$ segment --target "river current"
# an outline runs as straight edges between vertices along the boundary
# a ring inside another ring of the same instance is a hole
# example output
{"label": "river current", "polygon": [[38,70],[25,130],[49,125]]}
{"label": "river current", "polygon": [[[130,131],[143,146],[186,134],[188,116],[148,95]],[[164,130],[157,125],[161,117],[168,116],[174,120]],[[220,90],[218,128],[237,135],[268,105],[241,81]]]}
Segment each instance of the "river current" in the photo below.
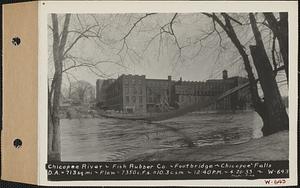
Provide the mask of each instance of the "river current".
{"label": "river current", "polygon": [[62,161],[125,161],[136,156],[168,149],[173,148],[181,148],[198,147],[210,145],[225,144],[239,144],[262,136],[261,130],[262,122],[259,116],[253,111],[246,112],[226,113],[192,113],[179,117],[154,123],[150,123],[139,121],[122,120],[106,118],[96,118],[64,119],[61,120],[61,137]]}

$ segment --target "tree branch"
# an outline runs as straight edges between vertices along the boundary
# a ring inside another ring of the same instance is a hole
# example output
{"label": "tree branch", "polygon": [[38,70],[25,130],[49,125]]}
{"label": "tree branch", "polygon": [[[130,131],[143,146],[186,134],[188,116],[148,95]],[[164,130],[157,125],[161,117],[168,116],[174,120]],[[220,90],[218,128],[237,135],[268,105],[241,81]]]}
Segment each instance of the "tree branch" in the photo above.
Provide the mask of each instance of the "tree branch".
{"label": "tree branch", "polygon": [[149,16],[156,14],[157,13],[148,13],[138,19],[136,22],[134,22],[132,26],[122,39],[119,41],[123,41],[122,46],[118,53],[116,54],[120,54],[121,52],[124,48],[124,46],[127,46],[127,44],[126,40],[129,35],[130,35],[133,30],[137,25],[139,23],[144,19]]}
{"label": "tree branch", "polygon": [[69,31],[69,33],[71,32],[79,34],[76,38],[64,52],[63,55],[64,56],[68,53],[79,40],[83,37],[87,38],[92,37],[98,37],[100,36],[86,35],[87,31],[88,32],[93,28],[98,26],[94,25],[87,28],[87,29],[81,32],[77,31]]}
{"label": "tree branch", "polygon": [[137,24],[147,17],[151,15],[157,14],[155,13],[147,13],[146,15],[138,19],[133,25],[127,33],[121,40],[126,40],[126,39],[130,34],[134,28],[135,28]]}

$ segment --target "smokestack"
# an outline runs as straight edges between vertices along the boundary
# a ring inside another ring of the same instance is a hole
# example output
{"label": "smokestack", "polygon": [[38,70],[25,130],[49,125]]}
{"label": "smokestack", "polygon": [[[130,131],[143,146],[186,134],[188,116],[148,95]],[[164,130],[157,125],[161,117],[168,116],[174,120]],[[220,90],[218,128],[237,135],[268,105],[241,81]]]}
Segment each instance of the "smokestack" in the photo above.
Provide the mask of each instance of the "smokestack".
{"label": "smokestack", "polygon": [[168,80],[171,81],[171,76],[168,76]]}
{"label": "smokestack", "polygon": [[228,77],[228,71],[227,70],[223,70],[223,79],[227,79]]}

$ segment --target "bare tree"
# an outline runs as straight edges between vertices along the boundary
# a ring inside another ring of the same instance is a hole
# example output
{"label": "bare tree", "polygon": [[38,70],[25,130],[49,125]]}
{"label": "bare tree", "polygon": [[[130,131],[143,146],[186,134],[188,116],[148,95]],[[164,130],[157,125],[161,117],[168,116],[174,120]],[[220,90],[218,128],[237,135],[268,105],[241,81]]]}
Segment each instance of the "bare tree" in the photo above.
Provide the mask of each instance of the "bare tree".
{"label": "bare tree", "polygon": [[89,83],[85,81],[81,80],[74,83],[72,83],[72,87],[70,93],[70,98],[82,104],[83,103],[87,102],[87,100],[90,101],[94,98],[93,97],[92,95],[94,94],[93,90],[94,90],[93,86]]}
{"label": "bare tree", "polygon": [[[48,160],[55,161],[61,161],[60,140],[60,130],[59,128],[60,124],[59,111],[60,105],[61,93],[63,74],[70,75],[74,77],[70,72],[70,70],[82,67],[86,68],[94,74],[100,77],[106,77],[109,76],[102,71],[101,70],[98,65],[105,63],[118,63],[110,60],[105,60],[93,61],[73,56],[71,52],[75,45],[82,39],[90,39],[94,40],[101,41],[101,36],[103,27],[95,18],[93,23],[84,25],[78,15],[73,15],[72,17],[77,20],[80,29],[70,29],[71,14],[67,14],[63,15],[59,19],[57,14],[51,14],[51,18],[52,24],[48,26],[52,34],[52,52],[54,68],[54,73],[53,78],[51,84],[49,82],[50,87],[48,87]],[[89,15],[93,18],[95,16]],[[62,23],[62,26],[59,24]],[[68,79],[70,81],[69,76]]]}
{"label": "bare tree", "polygon": [[65,20],[63,25],[63,29],[61,35],[59,33],[59,28],[57,16],[56,14],[52,14],[53,38],[53,59],[54,63],[55,71],[53,79],[50,90],[48,95],[49,99],[48,106],[49,104],[48,111],[49,111],[48,118],[48,141],[49,139],[48,154],[49,160],[60,160],[60,141],[59,143],[60,138],[59,127],[60,123],[59,114],[59,105],[61,93],[62,76],[63,66],[63,62],[66,42],[67,42],[68,33],[68,29],[71,15],[69,14],[65,15]]}
{"label": "bare tree", "polygon": [[251,54],[255,66],[258,74],[259,79],[264,95],[264,100],[261,104],[261,108],[262,114],[260,114],[263,120],[264,124],[262,131],[263,131],[264,135],[268,135],[281,130],[286,130],[289,128],[288,117],[279,91],[278,86],[276,82],[274,73],[273,72],[271,63],[268,57],[263,43],[262,38],[257,26],[255,17],[253,13],[250,13],[249,15],[253,33],[254,33],[256,44],[255,46],[250,46]]}
{"label": "bare tree", "polygon": [[284,68],[286,75],[287,79],[287,81],[289,76],[288,71],[289,64],[288,57],[288,13],[286,12],[280,12],[279,15],[279,20],[277,19],[273,13],[267,12],[269,13],[264,13],[264,15],[268,23],[267,26],[268,27],[272,30],[274,37],[274,42],[276,38],[277,39],[279,44],[280,52],[282,56],[284,64]]}
{"label": "bare tree", "polygon": [[[276,48],[273,43],[272,52],[273,67],[267,55],[266,50],[263,44],[263,40],[259,37],[260,33],[256,25],[256,20],[252,13],[249,15],[250,19],[250,23],[254,36],[257,45],[250,47],[252,58],[255,65],[255,69],[258,74],[258,79],[256,79],[252,68],[250,59],[247,53],[247,47],[243,45],[236,32],[233,23],[241,27],[250,24],[245,24],[227,13],[201,13],[204,15],[212,19],[213,30],[205,35],[199,37],[199,41],[205,40],[214,33],[216,34],[219,39],[220,47],[223,47],[222,43],[224,36],[222,36],[221,32],[225,32],[226,36],[230,40],[237,50],[243,61],[244,67],[247,73],[250,84],[250,91],[254,108],[256,112],[260,115],[264,123],[262,131],[265,136],[279,131],[288,129],[288,116],[285,110],[276,81],[275,76],[277,72],[283,68],[278,66],[279,62],[276,62],[275,54]],[[266,26],[271,29],[271,34],[278,39],[281,53],[284,59],[286,58],[288,53],[287,44],[287,17],[284,13],[280,13],[280,21],[277,21],[272,13],[266,13],[265,16],[269,24]],[[179,14],[175,13],[171,20],[160,28],[160,32],[152,37],[147,46],[157,37],[166,34],[172,36],[175,44],[179,51],[179,58],[181,55],[182,49],[187,46],[180,44],[174,28],[174,23]],[[259,80],[263,91],[264,97],[263,99],[259,96],[257,82]],[[128,37],[132,30],[132,28],[137,26],[137,21],[125,36]],[[288,61],[284,60],[285,69],[288,67]],[[264,63],[262,63],[260,58],[264,58]],[[217,25],[221,28],[221,31],[218,30]],[[260,49],[255,51],[256,47]],[[288,73],[286,69],[286,74],[288,77]],[[264,21],[263,25],[267,25]]]}
{"label": "bare tree", "polygon": [[265,136],[279,131],[288,129],[288,116],[282,101],[282,98],[277,85],[274,73],[273,74],[272,66],[267,55],[260,32],[257,26],[256,20],[253,13],[249,13],[250,21],[256,42],[256,46],[250,46],[251,53],[252,57],[258,76],[263,92],[264,96],[263,100],[259,97],[258,92],[257,85],[251,66],[250,61],[246,52],[246,48],[241,44],[235,32],[231,22],[235,22],[241,25],[243,24],[233,18],[227,13],[220,13],[225,21],[224,23],[214,14],[203,13],[207,16],[210,17],[217,22],[226,33],[233,43],[239,52],[242,57],[245,66],[245,70],[247,71],[250,84],[250,90],[255,111],[260,115],[263,121],[263,127],[262,131]]}

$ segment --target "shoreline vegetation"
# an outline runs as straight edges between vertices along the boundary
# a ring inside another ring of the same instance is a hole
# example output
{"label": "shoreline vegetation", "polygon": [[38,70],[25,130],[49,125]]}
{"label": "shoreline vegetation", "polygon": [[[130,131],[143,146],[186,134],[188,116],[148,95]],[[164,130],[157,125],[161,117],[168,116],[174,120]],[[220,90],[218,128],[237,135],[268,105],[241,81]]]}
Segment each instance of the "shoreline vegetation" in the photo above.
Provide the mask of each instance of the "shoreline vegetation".
{"label": "shoreline vegetation", "polygon": [[282,131],[277,133],[264,137],[253,139],[247,142],[239,144],[223,145],[225,144],[198,147],[182,148],[174,148],[136,156],[127,160],[128,161],[246,161],[285,160],[289,159],[289,131]]}

